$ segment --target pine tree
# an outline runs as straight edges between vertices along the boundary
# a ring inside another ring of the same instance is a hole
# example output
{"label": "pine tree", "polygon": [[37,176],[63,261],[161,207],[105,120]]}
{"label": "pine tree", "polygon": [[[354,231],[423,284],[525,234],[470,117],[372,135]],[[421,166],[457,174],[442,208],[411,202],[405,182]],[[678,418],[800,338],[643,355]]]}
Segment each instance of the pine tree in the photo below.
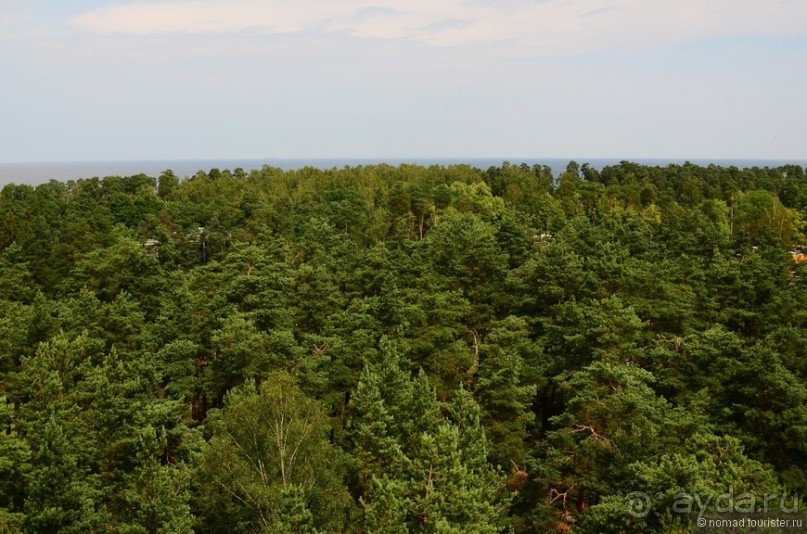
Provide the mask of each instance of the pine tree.
{"label": "pine tree", "polygon": [[26,441],[19,436],[14,419],[14,406],[8,403],[5,396],[0,396],[0,532],[12,532],[22,530],[22,525],[25,519],[23,512],[23,502],[25,494],[25,478],[31,467],[30,463],[31,453]]}
{"label": "pine tree", "polygon": [[363,372],[352,400],[354,417],[353,434],[361,469],[366,529],[370,531],[402,531],[406,529],[425,532],[497,532],[503,527],[507,498],[504,492],[504,480],[488,462],[487,440],[480,422],[479,408],[468,392],[460,388],[452,404],[441,405],[423,372],[413,379],[401,367],[401,360],[393,346],[386,345],[378,364],[368,364]]}
{"label": "pine tree", "polygon": [[495,463],[501,466],[520,466],[526,454],[526,442],[528,429],[534,418],[531,408],[537,389],[536,384],[528,384],[526,374],[530,373],[527,361],[534,370],[537,366],[537,348],[528,338],[528,329],[526,320],[511,316],[498,323],[480,349],[479,377],[475,390],[483,411],[482,419],[491,442],[491,456]]}

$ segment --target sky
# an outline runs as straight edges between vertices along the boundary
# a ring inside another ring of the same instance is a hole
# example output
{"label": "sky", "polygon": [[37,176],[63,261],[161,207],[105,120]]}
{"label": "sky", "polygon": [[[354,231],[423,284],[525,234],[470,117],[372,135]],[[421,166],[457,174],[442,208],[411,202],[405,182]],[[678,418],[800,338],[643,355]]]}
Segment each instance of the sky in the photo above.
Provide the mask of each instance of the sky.
{"label": "sky", "polygon": [[141,0],[0,0],[0,162],[92,161],[263,158],[441,158],[536,157],[743,159],[807,159],[807,0]]}

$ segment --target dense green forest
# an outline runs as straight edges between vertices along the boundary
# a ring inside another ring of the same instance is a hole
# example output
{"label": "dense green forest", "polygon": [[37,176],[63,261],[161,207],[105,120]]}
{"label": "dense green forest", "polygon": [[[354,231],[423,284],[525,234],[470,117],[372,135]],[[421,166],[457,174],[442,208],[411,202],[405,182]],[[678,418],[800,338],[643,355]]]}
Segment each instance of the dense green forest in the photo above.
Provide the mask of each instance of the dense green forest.
{"label": "dense green forest", "polygon": [[807,178],[801,166],[744,169],[686,164],[652,167],[625,162],[599,170],[572,162],[558,177],[546,166],[504,164],[500,167],[379,165],[329,169],[210,170],[182,180],[169,171],[156,178],[143,175],[3,187],[0,208],[0,532],[64,533],[555,532],[689,532],[694,525],[679,505],[683,494],[705,501],[730,491],[772,511],[793,510],[807,492],[807,276],[790,252],[801,243],[807,208]]}

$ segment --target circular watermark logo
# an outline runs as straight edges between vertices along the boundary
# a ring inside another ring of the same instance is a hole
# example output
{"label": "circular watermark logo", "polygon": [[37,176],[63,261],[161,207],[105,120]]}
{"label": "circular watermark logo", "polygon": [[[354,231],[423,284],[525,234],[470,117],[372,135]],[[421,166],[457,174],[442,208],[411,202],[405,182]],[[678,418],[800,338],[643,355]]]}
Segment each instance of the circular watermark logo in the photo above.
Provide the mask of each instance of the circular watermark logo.
{"label": "circular watermark logo", "polygon": [[647,493],[639,491],[635,491],[625,495],[625,503],[628,514],[636,518],[643,518],[647,516],[651,507],[651,499]]}

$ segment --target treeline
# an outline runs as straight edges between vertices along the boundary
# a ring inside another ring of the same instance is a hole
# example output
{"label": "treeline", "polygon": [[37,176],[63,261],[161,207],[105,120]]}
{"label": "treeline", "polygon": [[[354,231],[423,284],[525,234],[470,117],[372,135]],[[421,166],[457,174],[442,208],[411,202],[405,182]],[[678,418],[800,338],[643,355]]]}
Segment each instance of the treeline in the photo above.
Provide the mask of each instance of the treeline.
{"label": "treeline", "polygon": [[[599,170],[572,162],[559,177],[546,166],[509,165],[482,170],[466,166],[375,165],[325,170],[212,170],[181,180],[169,170],[156,178],[143,175],[3,187],[0,202],[0,532],[547,532],[686,532],[693,526],[680,507],[682,495],[698,496],[700,504],[725,493],[750,496],[752,505],[782,512],[803,505],[798,496],[807,494],[807,280],[789,252],[803,241],[807,178],[801,166],[741,169],[687,164],[653,168],[626,162]],[[648,498],[639,510],[625,497],[639,491]]]}

